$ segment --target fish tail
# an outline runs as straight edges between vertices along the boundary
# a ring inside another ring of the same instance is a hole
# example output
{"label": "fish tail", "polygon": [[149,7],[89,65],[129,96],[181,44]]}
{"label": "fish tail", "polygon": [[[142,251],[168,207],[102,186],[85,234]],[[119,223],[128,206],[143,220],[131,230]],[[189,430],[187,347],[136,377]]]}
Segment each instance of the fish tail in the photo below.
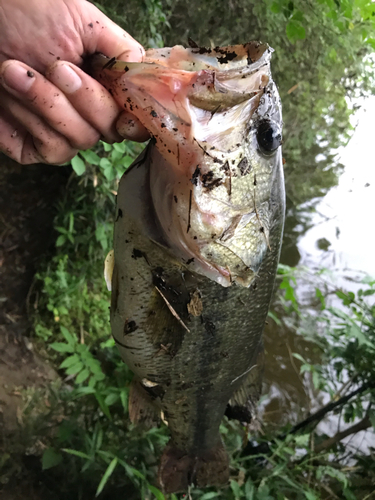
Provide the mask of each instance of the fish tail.
{"label": "fish tail", "polygon": [[165,494],[187,491],[190,484],[194,484],[199,487],[214,486],[222,485],[227,483],[229,479],[229,460],[228,455],[222,443],[208,450],[192,453],[180,450],[170,442],[166,447],[161,458],[159,472],[159,482]]}

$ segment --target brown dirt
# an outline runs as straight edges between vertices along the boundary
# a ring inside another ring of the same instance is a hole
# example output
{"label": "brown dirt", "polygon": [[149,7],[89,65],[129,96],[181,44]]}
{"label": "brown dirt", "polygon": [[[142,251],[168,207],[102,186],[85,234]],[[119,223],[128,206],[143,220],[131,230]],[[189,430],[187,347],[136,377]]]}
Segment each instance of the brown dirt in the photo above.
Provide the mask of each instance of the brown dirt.
{"label": "brown dirt", "polygon": [[[70,169],[63,167],[54,167],[43,165],[21,166],[0,154],[0,455],[13,452],[9,448],[16,438],[19,431],[20,406],[22,402],[21,391],[25,388],[42,386],[55,375],[53,370],[33,352],[33,347],[28,337],[30,330],[30,323],[28,317],[28,295],[38,263],[42,257],[53,247],[56,236],[53,232],[52,226],[55,213],[54,207],[66,184]],[[20,495],[24,497],[24,488],[20,485],[8,492],[0,489],[1,498],[20,498],[17,492],[20,487]],[[27,498],[37,498],[29,484]]]}

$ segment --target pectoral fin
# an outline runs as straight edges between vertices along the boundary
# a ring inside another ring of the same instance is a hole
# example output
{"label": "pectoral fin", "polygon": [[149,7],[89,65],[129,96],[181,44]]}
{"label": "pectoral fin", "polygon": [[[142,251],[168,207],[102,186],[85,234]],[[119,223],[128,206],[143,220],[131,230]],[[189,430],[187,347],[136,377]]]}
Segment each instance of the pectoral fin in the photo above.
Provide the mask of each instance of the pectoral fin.
{"label": "pectoral fin", "polygon": [[150,397],[139,381],[134,379],[130,385],[129,400],[129,416],[132,423],[137,424],[143,424],[149,428],[159,425],[160,418],[158,410],[152,402]]}

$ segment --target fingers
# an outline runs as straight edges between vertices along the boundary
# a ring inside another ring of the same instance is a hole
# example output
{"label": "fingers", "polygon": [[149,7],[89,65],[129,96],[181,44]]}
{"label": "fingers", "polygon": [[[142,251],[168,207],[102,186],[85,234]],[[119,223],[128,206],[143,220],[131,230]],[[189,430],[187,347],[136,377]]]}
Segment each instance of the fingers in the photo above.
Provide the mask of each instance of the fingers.
{"label": "fingers", "polygon": [[139,142],[143,142],[149,139],[149,134],[134,115],[128,112],[123,113],[119,116],[120,110],[119,106],[106,89],[97,81],[89,76],[79,68],[72,64],[64,61],[58,61],[51,66],[47,71],[46,76],[53,84],[65,93],[70,102],[82,117],[96,129],[100,132],[102,138],[107,142],[121,142],[124,138]]}
{"label": "fingers", "polygon": [[105,141],[110,143],[123,141],[123,139],[116,130],[115,123],[119,115],[120,110],[117,104],[108,91],[98,82],[85,73],[77,67],[67,62],[58,61],[47,70],[46,77],[59,89],[64,92],[71,105],[76,111],[92,128],[96,130]]}
{"label": "fingers", "polygon": [[149,132],[147,130],[131,113],[127,112],[123,112],[120,116],[116,123],[116,128],[121,137],[134,141],[139,142],[144,142],[150,138]]}
{"label": "fingers", "polygon": [[[39,117],[28,110],[8,95],[7,100],[12,102],[12,114],[0,106],[0,150],[20,164],[46,163],[53,164],[61,164],[73,158],[77,153],[61,135],[55,132]],[[3,89],[0,92],[0,103],[3,99]]]}
{"label": "fingers", "polygon": [[81,18],[87,20],[83,25],[83,41],[86,53],[91,54],[97,52],[101,52],[110,57],[114,57],[124,60],[134,62],[142,61],[145,52],[142,46],[120,27],[103,14],[100,10],[91,3],[87,2],[82,2],[81,7],[82,7]]}
{"label": "fingers", "polygon": [[[26,65],[17,61],[10,60],[3,63],[0,72],[0,80],[4,89],[17,99],[6,99],[3,94],[1,102],[3,108],[18,119],[23,124],[23,114],[17,104],[21,102],[22,106],[43,119],[51,129],[66,138],[71,147],[75,149],[86,149],[93,146],[99,139],[100,133],[85,120],[75,109],[63,93],[41,75]],[[29,121],[29,114],[25,114],[25,118]]]}

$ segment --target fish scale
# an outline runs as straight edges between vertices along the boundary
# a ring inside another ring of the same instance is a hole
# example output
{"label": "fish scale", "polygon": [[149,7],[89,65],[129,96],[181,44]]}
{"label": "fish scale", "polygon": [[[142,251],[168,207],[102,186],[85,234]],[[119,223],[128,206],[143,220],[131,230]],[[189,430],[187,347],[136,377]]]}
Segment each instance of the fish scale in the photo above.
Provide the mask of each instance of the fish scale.
{"label": "fish scale", "polygon": [[260,394],[264,355],[262,333],[272,295],[279,256],[284,222],[285,200],[281,153],[281,112],[278,94],[269,70],[270,48],[254,42],[245,45],[211,49],[185,49],[181,47],[147,51],[144,63],[124,63],[113,61],[107,68],[99,57],[93,62],[95,75],[110,91],[120,104],[131,102],[133,111],[154,137],[142,154],[126,172],[119,184],[114,238],[114,267],[112,279],[111,325],[114,338],[124,360],[135,374],[129,397],[129,413],[134,422],[145,422],[153,425],[162,419],[168,424],[171,438],[160,460],[159,483],[165,493],[185,491],[192,482],[200,487],[225,484],[229,477],[229,461],[218,430],[224,415],[249,423],[256,415],[256,404]]}

